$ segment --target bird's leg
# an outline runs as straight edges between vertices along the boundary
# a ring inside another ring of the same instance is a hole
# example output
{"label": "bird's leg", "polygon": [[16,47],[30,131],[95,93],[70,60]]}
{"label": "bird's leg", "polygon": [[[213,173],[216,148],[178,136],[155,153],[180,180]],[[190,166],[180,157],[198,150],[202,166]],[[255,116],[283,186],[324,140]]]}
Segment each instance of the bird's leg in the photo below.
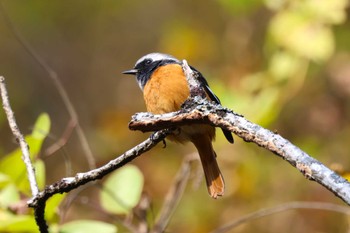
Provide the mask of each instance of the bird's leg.
{"label": "bird's leg", "polygon": [[[154,132],[150,135],[150,139],[153,141],[155,141],[155,135],[157,131],[155,132]],[[163,148],[166,148],[166,143],[165,139],[162,139],[163,144]]]}
{"label": "bird's leg", "polygon": [[163,148],[166,148],[167,144],[166,145],[166,140],[164,139],[162,140],[163,144]]}

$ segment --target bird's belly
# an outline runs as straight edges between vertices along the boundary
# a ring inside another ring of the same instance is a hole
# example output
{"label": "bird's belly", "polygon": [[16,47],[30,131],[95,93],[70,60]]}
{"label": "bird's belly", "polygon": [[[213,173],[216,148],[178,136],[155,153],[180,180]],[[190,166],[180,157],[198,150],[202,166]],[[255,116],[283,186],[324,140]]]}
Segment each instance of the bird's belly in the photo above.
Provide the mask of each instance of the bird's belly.
{"label": "bird's belly", "polygon": [[176,111],[180,110],[181,106],[188,97],[189,95],[189,89],[186,78],[184,74],[180,65],[176,64],[170,64],[172,65],[162,66],[156,70],[154,72],[150,80],[146,84],[144,88],[144,98],[146,105],[148,111],[154,114],[162,114]]}
{"label": "bird's belly", "polygon": [[[144,87],[144,98],[148,112],[155,114],[162,114],[177,111],[181,109],[181,106],[189,96],[190,93],[186,78],[184,74],[181,66],[177,64],[173,64],[158,68]],[[194,124],[180,127],[178,132],[176,132],[168,137],[170,140],[182,143],[192,140],[196,135],[205,134],[209,134],[210,138],[214,140],[215,134],[215,128],[211,126],[203,124]]]}
{"label": "bird's belly", "polygon": [[203,124],[193,124],[191,125],[181,126],[178,131],[177,131],[172,135],[170,135],[167,137],[169,140],[181,143],[184,143],[188,141],[194,141],[192,140],[200,135],[205,134],[209,135],[210,140],[214,140],[215,138],[215,128],[209,125]]}

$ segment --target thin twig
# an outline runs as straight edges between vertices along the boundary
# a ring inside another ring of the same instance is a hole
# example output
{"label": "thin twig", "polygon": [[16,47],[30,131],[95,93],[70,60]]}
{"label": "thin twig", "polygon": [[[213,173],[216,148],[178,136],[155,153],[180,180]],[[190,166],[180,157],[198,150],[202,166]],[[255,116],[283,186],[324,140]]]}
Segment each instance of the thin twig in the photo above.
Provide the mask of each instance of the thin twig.
{"label": "thin twig", "polygon": [[81,127],[79,122],[77,113],[66,91],[57,74],[45,61],[33,48],[21,34],[12,22],[11,18],[10,18],[5,9],[2,2],[0,0],[0,10],[2,11],[4,19],[7,26],[14,35],[17,40],[25,49],[38,63],[48,74],[55,86],[65,106],[72,121],[76,123],[76,131],[88,163],[90,169],[96,168],[96,162],[83,129]]}
{"label": "thin twig", "polygon": [[59,150],[64,146],[65,146],[69,139],[71,135],[73,130],[76,126],[76,122],[69,120],[69,121],[63,133],[59,139],[54,143],[48,147],[45,151],[45,155],[48,156],[52,155],[54,153]]}
{"label": "thin twig", "polygon": [[31,190],[33,196],[36,196],[39,192],[39,191],[35,175],[35,171],[32,163],[30,157],[29,147],[23,136],[20,131],[15,119],[15,117],[10,105],[8,94],[5,84],[5,78],[2,76],[0,76],[0,86],[1,96],[3,104],[3,107],[5,112],[12,132],[15,137],[17,142],[18,142],[22,152],[22,159],[24,162],[26,166],[29,181]]}
{"label": "thin twig", "polygon": [[350,208],[330,203],[320,202],[292,202],[283,204],[270,208],[262,209],[252,213],[248,214],[237,219],[211,232],[212,233],[224,233],[232,229],[248,222],[252,220],[258,219],[263,217],[290,210],[297,209],[308,209],[323,210],[336,212],[345,214],[350,216]]}
{"label": "thin twig", "polygon": [[59,139],[58,139],[51,135],[48,136],[54,140],[55,140],[55,143],[48,147],[45,151],[44,155],[46,156],[50,156],[59,150],[63,153],[60,154],[62,155],[66,171],[65,176],[70,176],[73,174],[72,171],[72,162],[67,154],[65,147],[64,147],[69,140],[71,135],[73,131],[76,126],[76,122],[74,122],[70,119],[63,133]]}
{"label": "thin twig", "polygon": [[39,226],[42,233],[48,232],[44,216],[45,206],[47,200],[52,196],[56,194],[61,193],[68,192],[89,182],[102,178],[113,171],[121,167],[152,148],[164,139],[168,135],[172,133],[172,130],[164,130],[153,133],[151,137],[146,140],[133,148],[127,151],[123,154],[103,166],[89,171],[84,173],[79,173],[74,177],[68,177],[61,180],[53,184],[46,187],[44,191],[40,192],[29,201],[29,206],[35,209],[35,214],[36,222],[40,224]]}
{"label": "thin twig", "polygon": [[198,158],[191,154],[185,157],[179,170],[176,175],[175,179],[166,196],[163,204],[153,229],[151,232],[154,233],[160,233],[164,232],[169,222],[171,217],[175,210],[183,194],[189,178],[191,170],[191,163]]}

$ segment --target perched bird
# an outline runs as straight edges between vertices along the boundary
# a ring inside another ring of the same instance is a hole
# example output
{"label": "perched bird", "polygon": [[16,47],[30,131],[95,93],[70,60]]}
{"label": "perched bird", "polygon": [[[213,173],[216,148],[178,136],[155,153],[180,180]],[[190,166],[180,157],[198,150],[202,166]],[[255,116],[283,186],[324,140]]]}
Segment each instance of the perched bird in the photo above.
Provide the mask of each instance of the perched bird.
{"label": "perched bird", "polygon": [[[133,69],[124,71],[123,74],[135,75],[139,86],[143,92],[144,101],[148,112],[155,114],[162,114],[180,110],[181,106],[190,95],[189,87],[181,65],[181,61],[170,55],[159,53],[150,53],[140,58],[136,63]],[[194,144],[198,151],[205,175],[208,191],[211,197],[216,198],[223,195],[225,186],[223,177],[219,169],[216,159],[216,154],[213,148],[212,143],[215,137],[215,127],[204,124],[193,124],[191,125],[181,126],[178,134],[168,136],[169,140],[182,143],[189,141]],[[211,90],[206,80],[198,71],[192,67],[190,68],[199,73],[199,81],[204,89],[208,99],[220,103],[219,99]],[[224,135],[230,143],[233,143],[233,138],[230,132],[223,130]]]}

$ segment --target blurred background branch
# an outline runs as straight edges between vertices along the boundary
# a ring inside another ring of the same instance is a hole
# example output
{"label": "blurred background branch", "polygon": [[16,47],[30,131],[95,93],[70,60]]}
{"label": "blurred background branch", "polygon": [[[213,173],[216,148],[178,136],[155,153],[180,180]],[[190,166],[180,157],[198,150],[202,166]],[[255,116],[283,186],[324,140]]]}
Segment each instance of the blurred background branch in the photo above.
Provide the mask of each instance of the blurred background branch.
{"label": "blurred background branch", "polygon": [[151,232],[154,233],[160,233],[165,231],[170,221],[173,214],[183,195],[183,193],[190,177],[191,167],[191,163],[194,161],[198,161],[198,155],[190,154],[185,156],[182,163],[168,192],[165,197],[164,202],[156,220],[155,224]]}
{"label": "blurred background branch", "polygon": [[18,41],[23,47],[32,57],[47,73],[49,77],[53,82],[71,118],[70,121],[74,122],[77,134],[81,145],[84,151],[85,156],[91,170],[96,167],[96,163],[93,154],[91,150],[87,139],[84,132],[79,123],[78,116],[76,111],[65,88],[64,87],[61,82],[58,75],[47,63],[34,49],[28,42],[21,34],[12,22],[11,18],[10,18],[5,9],[1,0],[0,3],[0,10],[2,14],[8,28],[13,34]]}
{"label": "blurred background branch", "polygon": [[261,209],[257,211],[243,216],[229,223],[228,223],[213,231],[210,233],[224,233],[229,231],[237,227],[242,224],[246,224],[250,221],[265,217],[271,215],[282,212],[291,210],[302,209],[311,210],[311,209],[337,212],[346,215],[350,215],[350,208],[330,203],[320,202],[290,202],[286,203],[273,207],[269,208]]}

